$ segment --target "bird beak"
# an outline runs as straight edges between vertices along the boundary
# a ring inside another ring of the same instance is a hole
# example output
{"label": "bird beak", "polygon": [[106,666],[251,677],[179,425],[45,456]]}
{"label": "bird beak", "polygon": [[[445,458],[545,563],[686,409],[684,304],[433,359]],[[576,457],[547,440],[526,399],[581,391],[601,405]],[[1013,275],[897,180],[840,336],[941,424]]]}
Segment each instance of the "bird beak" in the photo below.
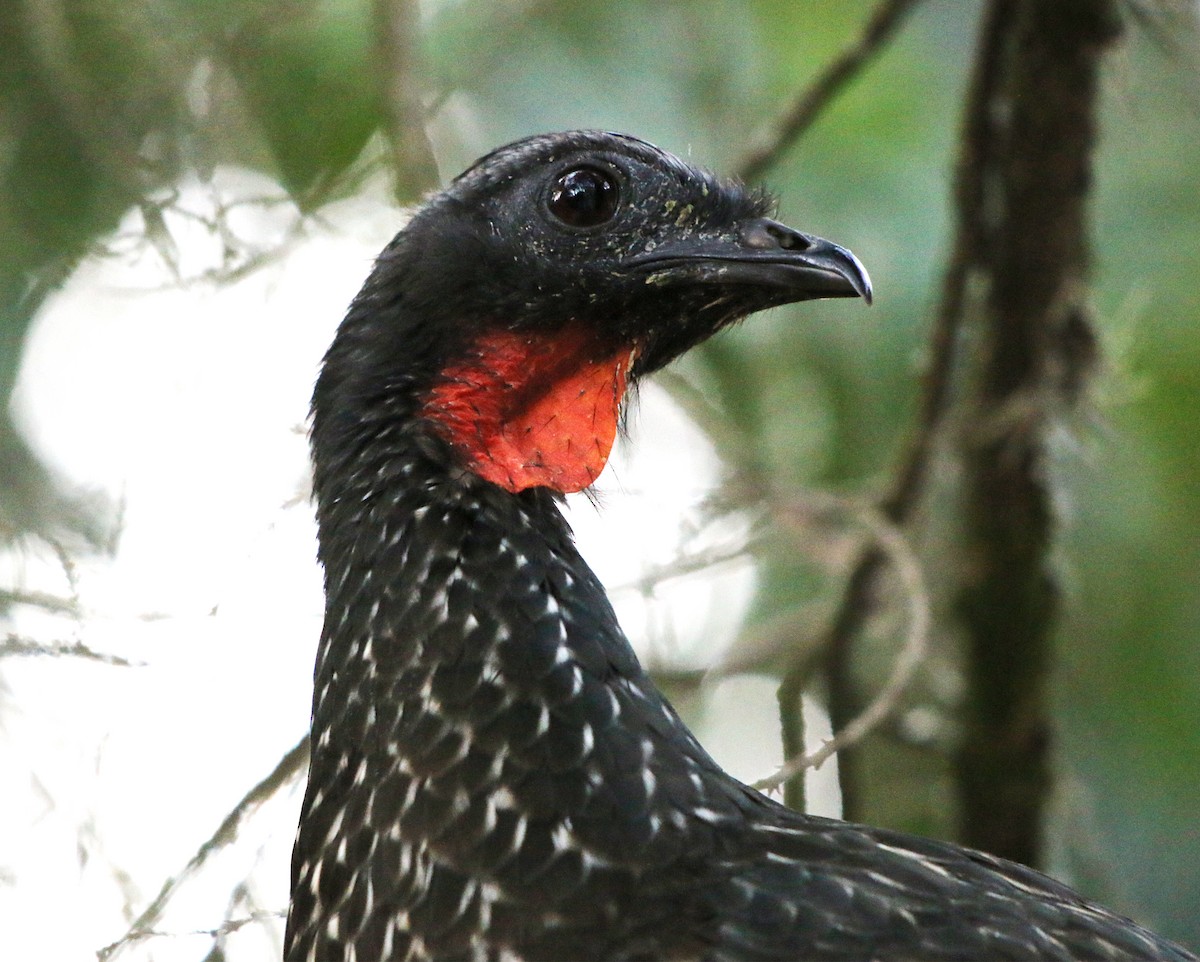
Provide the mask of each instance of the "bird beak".
{"label": "bird beak", "polygon": [[852,252],[827,240],[799,232],[768,218],[757,218],[743,224],[736,232],[717,238],[692,237],[664,244],[633,258],[631,264],[636,270],[647,273],[646,284],[667,285],[682,282],[765,288],[775,293],[770,299],[775,304],[812,299],[860,296],[869,304],[872,299],[872,285],[866,269]]}

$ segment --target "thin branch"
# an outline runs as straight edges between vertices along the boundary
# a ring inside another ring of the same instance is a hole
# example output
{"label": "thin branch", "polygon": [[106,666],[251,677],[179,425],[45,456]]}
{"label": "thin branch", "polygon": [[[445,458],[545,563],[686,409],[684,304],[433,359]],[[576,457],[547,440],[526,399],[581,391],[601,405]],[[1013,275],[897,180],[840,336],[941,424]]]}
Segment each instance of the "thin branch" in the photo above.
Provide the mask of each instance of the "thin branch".
{"label": "thin branch", "polygon": [[882,0],[868,19],[859,37],[835,58],[805,91],[800,94],[785,113],[774,121],[770,128],[756,137],[754,144],[737,167],[739,176],[746,181],[756,181],[778,160],[780,155],[808,129],[826,107],[862,70],[878,52],[919,0]]}
{"label": "thin branch", "polygon": [[0,589],[0,611],[14,605],[26,605],[39,608],[50,613],[61,614],[77,615],[79,610],[77,599],[73,598],[66,598],[46,592],[29,592],[11,589]]}
{"label": "thin branch", "polygon": [[220,926],[209,929],[199,929],[175,932],[152,930],[143,930],[129,933],[120,940],[100,950],[97,955],[102,959],[108,957],[104,953],[111,953],[127,945],[157,938],[175,938],[205,936],[215,940],[236,932],[248,925],[286,919],[286,911],[260,911],[244,917],[228,920]]}
{"label": "thin branch", "polygon": [[888,680],[865,709],[814,752],[791,757],[776,773],[755,783],[753,787],[766,791],[774,790],[807,768],[817,768],[835,753],[860,741],[893,713],[927,652],[932,620],[930,601],[920,563],[903,533],[880,510],[864,505],[856,509],[856,518],[869,530],[874,543],[896,570],[908,601],[909,622],[905,640],[895,660]]}
{"label": "thin branch", "polygon": [[[162,283],[136,287],[138,291],[167,291],[232,284],[285,257],[306,234],[311,222],[320,222],[320,214],[294,210],[281,238],[265,246],[240,236],[231,217],[243,208],[268,209],[285,206],[294,209],[296,201],[285,193],[224,196],[218,184],[207,183],[201,192],[185,198],[178,189],[163,190],[143,199],[139,206],[143,223],[139,228],[115,235],[112,240],[98,244],[94,251],[100,256],[133,264],[149,250],[153,250],[171,277]],[[178,261],[174,225],[176,221],[202,228],[209,236],[205,239],[220,244],[220,263],[185,276]]]}
{"label": "thin branch", "polygon": [[73,657],[119,667],[143,667],[145,663],[132,661],[121,656],[96,651],[89,648],[81,642],[43,642],[8,633],[4,641],[0,643],[0,658],[12,656],[22,657],[37,656],[62,657]]}
{"label": "thin branch", "polygon": [[47,542],[53,551],[66,579],[72,601],[77,611],[80,606],[79,583],[79,571],[75,560],[64,544],[56,538],[47,538]]}
{"label": "thin branch", "polygon": [[744,559],[750,555],[750,548],[744,541],[734,545],[721,545],[691,554],[682,555],[668,563],[649,567],[642,575],[613,587],[609,590],[610,595],[635,592],[642,595],[650,594],[664,582],[678,578],[683,578]]}
{"label": "thin branch", "polygon": [[710,678],[709,672],[703,668],[678,668],[666,662],[660,663],[648,660],[645,664],[645,669],[659,686],[672,692],[693,693],[699,691]]}
{"label": "thin branch", "polygon": [[[781,742],[784,758],[790,760],[804,755],[806,743],[806,725],[803,709],[803,693],[810,681],[815,664],[814,657],[801,657],[783,674],[776,692],[776,698],[780,723]],[[795,773],[785,776],[782,782],[784,804],[796,811],[807,812],[807,790],[804,778],[793,777]]]}
{"label": "thin branch", "polygon": [[203,843],[189,862],[179,873],[165,881],[158,895],[134,922],[123,937],[97,951],[98,962],[110,962],[127,946],[142,939],[162,935],[153,929],[169,904],[182,888],[205,864],[214,855],[235,841],[243,825],[258,809],[292,781],[303,770],[309,756],[309,737],[307,733],[298,743],[285,754],[270,773],[249,790],[246,794],[226,816],[211,837]]}

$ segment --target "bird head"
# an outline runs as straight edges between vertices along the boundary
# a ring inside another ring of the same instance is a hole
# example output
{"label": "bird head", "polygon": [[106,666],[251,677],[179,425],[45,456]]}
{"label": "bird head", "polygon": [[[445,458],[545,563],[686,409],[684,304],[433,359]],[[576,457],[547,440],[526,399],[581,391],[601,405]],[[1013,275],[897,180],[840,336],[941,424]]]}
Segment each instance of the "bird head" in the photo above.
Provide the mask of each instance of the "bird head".
{"label": "bird head", "polygon": [[[760,309],[806,299],[872,295],[868,274],[850,251],[772,220],[772,202],[765,193],[716,177],[634,137],[591,130],[528,137],[487,154],[424,205],[383,253],[330,350],[322,380],[341,380],[337,372],[349,366],[374,374],[379,389],[407,391],[414,399],[416,416],[441,438],[470,472],[511,491],[544,486],[565,492],[585,488],[600,472],[611,449],[623,397],[629,382],[664,365],[721,329]],[[319,418],[322,387],[313,402]]]}

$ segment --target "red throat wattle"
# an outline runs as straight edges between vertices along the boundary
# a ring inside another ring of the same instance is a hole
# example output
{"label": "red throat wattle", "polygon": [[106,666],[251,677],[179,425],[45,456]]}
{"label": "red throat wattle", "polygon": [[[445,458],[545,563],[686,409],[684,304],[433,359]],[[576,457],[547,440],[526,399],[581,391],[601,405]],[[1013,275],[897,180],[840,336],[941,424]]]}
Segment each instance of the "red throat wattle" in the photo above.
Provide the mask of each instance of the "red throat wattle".
{"label": "red throat wattle", "polygon": [[465,358],[447,367],[425,400],[424,412],[477,475],[513,492],[542,485],[564,493],[577,492],[593,483],[602,471],[614,443],[621,404],[634,351],[629,346],[615,351],[599,348],[593,335],[578,326],[551,335],[505,332],[489,332],[474,343]]}

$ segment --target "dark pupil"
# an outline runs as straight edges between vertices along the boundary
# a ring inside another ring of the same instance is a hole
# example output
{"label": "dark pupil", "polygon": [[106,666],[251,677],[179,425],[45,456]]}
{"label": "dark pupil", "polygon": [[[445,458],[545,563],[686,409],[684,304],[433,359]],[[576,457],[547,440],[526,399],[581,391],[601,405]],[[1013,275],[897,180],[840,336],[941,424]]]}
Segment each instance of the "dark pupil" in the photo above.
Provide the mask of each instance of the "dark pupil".
{"label": "dark pupil", "polygon": [[570,226],[579,227],[590,227],[606,222],[615,214],[618,197],[617,186],[610,176],[591,168],[580,168],[562,175],[556,183],[550,197],[549,210],[559,219]]}

